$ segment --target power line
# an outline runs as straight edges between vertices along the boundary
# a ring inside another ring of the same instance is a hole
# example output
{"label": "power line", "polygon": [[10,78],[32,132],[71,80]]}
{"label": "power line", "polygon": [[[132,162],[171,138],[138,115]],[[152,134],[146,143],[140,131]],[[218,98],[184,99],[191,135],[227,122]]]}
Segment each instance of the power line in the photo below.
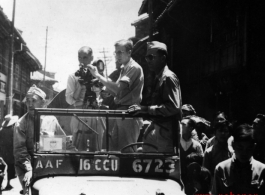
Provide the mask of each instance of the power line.
{"label": "power line", "polygon": [[99,51],[99,53],[103,53],[104,65],[105,63],[106,77],[108,75],[107,68],[107,62],[111,61],[112,56],[111,58],[111,56],[107,56],[106,53],[110,52],[106,50],[105,50],[104,46],[102,51]]}
{"label": "power line", "polygon": [[43,78],[43,82],[45,82],[46,68],[46,64],[47,50],[47,42],[48,30],[48,26],[46,29],[46,38],[45,51],[45,57],[44,70]]}

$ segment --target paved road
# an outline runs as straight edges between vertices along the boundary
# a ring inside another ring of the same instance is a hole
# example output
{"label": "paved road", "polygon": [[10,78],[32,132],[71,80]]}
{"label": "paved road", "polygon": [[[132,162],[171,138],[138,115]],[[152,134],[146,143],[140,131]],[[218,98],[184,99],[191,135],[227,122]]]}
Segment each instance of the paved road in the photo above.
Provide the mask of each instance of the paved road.
{"label": "paved road", "polygon": [[11,180],[11,184],[13,187],[13,189],[7,191],[3,191],[2,194],[5,195],[20,195],[20,193],[19,193],[21,189],[22,189],[19,181],[18,178],[13,179]]}

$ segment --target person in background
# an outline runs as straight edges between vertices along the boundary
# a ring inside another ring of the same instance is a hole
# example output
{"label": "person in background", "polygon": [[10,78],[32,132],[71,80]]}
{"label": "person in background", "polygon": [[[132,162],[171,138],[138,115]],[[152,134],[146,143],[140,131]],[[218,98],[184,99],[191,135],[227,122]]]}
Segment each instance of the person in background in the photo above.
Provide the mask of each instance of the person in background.
{"label": "person in background", "polygon": [[[152,98],[151,105],[147,106],[137,105],[133,105],[127,110],[131,113],[137,114],[142,113],[147,113],[152,116],[161,116],[161,118],[157,118],[153,119],[151,124],[148,127],[144,134],[144,138],[143,142],[152,144],[157,146],[159,152],[174,152],[174,142],[177,138],[178,131],[179,127],[179,123],[181,116],[181,95],[180,84],[177,76],[168,68],[167,63],[167,48],[165,44],[157,41],[153,41],[147,44],[147,52],[146,59],[148,64],[149,70],[155,72],[156,76],[154,83],[153,90],[151,96]],[[153,149],[147,146],[143,146],[143,151],[152,151]]]}
{"label": "person in background", "polygon": [[8,182],[7,173],[8,165],[7,165],[2,157],[0,157],[0,195],[2,195],[2,190],[5,189],[6,189],[7,183]]}
{"label": "person in background", "polygon": [[[106,87],[106,91],[110,93],[115,97],[114,99],[116,110],[127,110],[129,106],[134,104],[139,105],[142,100],[142,94],[144,79],[143,71],[140,65],[134,61],[131,57],[133,46],[132,40],[121,40],[116,42],[114,46],[115,50],[114,54],[117,62],[123,65],[119,78],[116,82],[111,81],[110,79],[106,78],[99,74],[97,68],[90,65],[88,67],[92,75],[98,79]],[[124,120],[120,119],[115,119],[115,123],[112,129],[111,139],[111,143],[110,148],[115,151],[119,151],[125,146],[132,143],[136,142],[140,132],[143,122],[141,118],[135,118],[133,119]]]}
{"label": "person in background", "polygon": [[184,118],[188,116],[196,115],[196,112],[192,105],[188,104],[184,104],[181,108],[182,112],[182,117]]}
{"label": "person in background", "polygon": [[255,159],[263,163],[265,163],[265,128],[265,115],[261,114],[257,114],[257,115],[253,122],[254,136],[254,140],[255,138],[256,145],[253,156]]}
{"label": "person in background", "polygon": [[196,112],[194,108],[191,104],[184,104],[181,109],[182,109],[182,117],[185,118],[191,118],[196,121],[196,130],[195,128],[192,132],[192,138],[196,140],[202,145],[203,149],[204,150],[206,146],[206,143],[208,140],[209,139],[205,133],[204,134],[206,127],[205,122],[209,122],[204,119],[198,116],[196,116]]}
{"label": "person in background", "polygon": [[191,163],[187,166],[187,177],[189,182],[188,183],[189,187],[187,188],[191,191],[187,192],[187,195],[193,194],[191,195],[200,195],[198,194],[205,195],[210,195],[211,193],[211,175],[210,171],[206,168],[202,166],[195,162]]}
{"label": "person in background", "polygon": [[2,126],[0,130],[0,155],[3,159],[7,165],[7,178],[8,180],[5,190],[10,190],[14,187],[10,185],[10,180],[15,178],[16,176],[14,162],[14,157],[13,155],[9,155],[13,153],[13,131],[15,123],[18,121],[18,116],[12,116],[11,114],[7,114],[9,115],[6,115],[2,124]]}
{"label": "person in background", "polygon": [[[196,162],[202,165],[203,156],[203,152],[201,144],[197,141],[191,138],[191,133],[194,129],[196,127],[196,123],[192,119],[186,118],[188,119],[183,118],[181,122],[181,129],[180,148],[180,152],[181,172],[181,177],[183,182],[187,187],[188,182],[187,177],[187,165],[188,165],[193,162]],[[185,191],[189,191],[190,190],[186,188]]]}
{"label": "person in background", "polygon": [[260,195],[265,194],[265,164],[258,161],[253,158],[253,154],[255,147],[255,141],[253,135],[253,129],[250,125],[246,124],[238,125],[233,132],[234,139],[232,145],[235,151],[234,155],[230,158],[218,164],[215,169],[212,194],[216,195],[223,194],[258,194]]}
{"label": "person in background", "polygon": [[[215,115],[214,119],[211,125],[211,128],[213,132],[215,132],[215,128],[216,124],[221,122],[228,121],[228,117],[227,116],[224,112],[218,111]],[[206,145],[205,150],[207,150],[207,148],[211,147],[216,141],[216,139],[214,135],[213,137],[212,137],[207,141]],[[233,149],[232,145],[233,137],[234,136],[230,136],[227,141],[229,150],[232,154],[234,152]]]}
{"label": "person in background", "polygon": [[218,122],[215,127],[215,138],[216,140],[212,146],[208,148],[207,149],[204,154],[203,162],[203,166],[209,170],[211,174],[212,178],[213,178],[216,165],[225,160],[232,157],[232,153],[229,151],[227,141],[230,136],[232,132],[232,126],[228,121],[224,121],[222,122]]}

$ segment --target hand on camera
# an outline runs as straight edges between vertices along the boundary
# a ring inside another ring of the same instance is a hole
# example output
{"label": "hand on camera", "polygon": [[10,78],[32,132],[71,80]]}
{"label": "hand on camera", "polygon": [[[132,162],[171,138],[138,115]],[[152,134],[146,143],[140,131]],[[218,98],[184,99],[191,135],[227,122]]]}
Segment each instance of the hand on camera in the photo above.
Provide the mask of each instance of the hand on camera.
{"label": "hand on camera", "polygon": [[86,66],[88,67],[88,69],[93,76],[97,78],[100,76],[100,75],[96,66],[90,65]]}

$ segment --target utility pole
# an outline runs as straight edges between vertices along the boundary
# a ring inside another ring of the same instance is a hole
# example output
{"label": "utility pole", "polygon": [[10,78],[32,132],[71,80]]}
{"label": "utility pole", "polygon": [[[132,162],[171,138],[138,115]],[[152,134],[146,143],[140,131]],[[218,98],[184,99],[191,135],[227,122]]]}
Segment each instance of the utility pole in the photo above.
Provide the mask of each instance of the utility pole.
{"label": "utility pole", "polygon": [[43,86],[45,82],[46,69],[46,65],[47,51],[47,41],[48,31],[48,27],[47,25],[46,32],[46,37],[45,50],[45,57],[44,68],[43,81]]}
{"label": "utility pole", "polygon": [[99,51],[99,53],[103,53],[104,65],[105,63],[106,76],[108,76],[107,67],[107,63],[109,60],[110,57],[111,59],[111,56],[106,56],[106,53],[108,53],[108,50],[107,52],[103,46],[103,50],[101,51]]}
{"label": "utility pole", "polygon": [[10,50],[10,56],[11,54],[10,62],[10,66],[8,79],[8,83],[7,100],[7,113],[13,115],[13,100],[12,102],[13,96],[13,78],[14,60],[14,30],[15,14],[16,0],[14,0],[13,3],[13,11],[12,18],[11,33]]}

